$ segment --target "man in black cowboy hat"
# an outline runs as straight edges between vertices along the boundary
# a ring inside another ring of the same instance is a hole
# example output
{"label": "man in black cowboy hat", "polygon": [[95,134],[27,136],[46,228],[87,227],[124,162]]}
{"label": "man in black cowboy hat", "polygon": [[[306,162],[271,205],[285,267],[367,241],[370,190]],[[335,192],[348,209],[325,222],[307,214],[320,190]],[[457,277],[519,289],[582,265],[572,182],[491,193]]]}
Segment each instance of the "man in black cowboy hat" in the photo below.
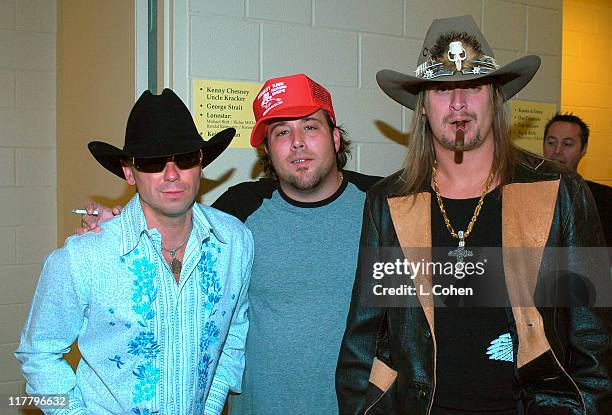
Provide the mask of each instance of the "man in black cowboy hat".
{"label": "man in black cowboy hat", "polygon": [[[605,260],[605,255],[588,258],[575,254],[575,247],[602,247],[603,237],[593,202],[579,176],[545,160],[516,149],[510,142],[504,103],[528,83],[540,66],[540,58],[528,55],[500,68],[492,51],[471,16],[434,20],[426,37],[414,77],[385,69],[377,74],[378,84],[387,95],[415,112],[404,169],[382,180],[369,191],[365,204],[358,270],[336,375],[337,392],[341,414],[605,414],[612,408],[612,349],[610,308],[591,308],[584,304],[537,303],[540,279],[560,266],[544,253],[546,247],[573,247],[563,259],[567,268],[588,275],[608,267],[596,267],[594,260]],[[439,271],[438,264],[451,267],[449,273]],[[405,273],[400,265],[409,262],[411,272]],[[481,265],[483,274],[467,272]],[[476,247],[490,247],[482,256]],[[609,283],[609,274],[602,281]]]}
{"label": "man in black cowboy hat", "polygon": [[[157,96],[147,91],[138,99],[129,116],[123,150],[98,141],[89,144],[90,151],[104,167],[136,187],[137,193],[118,216],[102,225],[102,232],[68,238],[64,247],[51,253],[46,260],[16,355],[22,366],[29,394],[58,395],[70,414],[220,414],[229,390],[239,392],[244,365],[244,348],[248,326],[246,311],[248,307],[247,293],[253,256],[253,241],[250,231],[237,219],[220,211],[194,203],[201,179],[201,169],[215,159],[229,144],[236,131],[232,129],[223,130],[208,141],[203,141],[186,106],[170,89]],[[63,357],[77,339],[82,357],[75,374]]]}

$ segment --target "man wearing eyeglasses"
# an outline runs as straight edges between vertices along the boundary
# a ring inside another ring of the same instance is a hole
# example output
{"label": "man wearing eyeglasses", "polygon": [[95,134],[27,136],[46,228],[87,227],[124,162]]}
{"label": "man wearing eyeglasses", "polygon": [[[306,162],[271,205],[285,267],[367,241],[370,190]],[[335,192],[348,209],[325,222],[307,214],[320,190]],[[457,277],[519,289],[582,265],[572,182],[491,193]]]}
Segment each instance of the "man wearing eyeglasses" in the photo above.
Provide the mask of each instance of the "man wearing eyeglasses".
{"label": "man wearing eyeglasses", "polygon": [[[128,119],[123,150],[102,142],[91,142],[88,147],[96,159],[107,169],[136,187],[137,193],[118,216],[103,224],[101,232],[68,238],[64,247],[51,253],[46,260],[16,355],[27,382],[26,393],[53,396],[61,414],[221,414],[228,391],[239,392],[244,365],[244,347],[249,324],[246,313],[248,306],[247,292],[253,258],[253,240],[250,232],[239,220],[215,209],[193,203],[200,185],[201,169],[223,152],[236,132],[232,129],[223,130],[208,141],[202,140],[184,103],[170,89],[157,96],[146,91],[135,104]],[[82,357],[75,374],[63,356],[77,339]]]}

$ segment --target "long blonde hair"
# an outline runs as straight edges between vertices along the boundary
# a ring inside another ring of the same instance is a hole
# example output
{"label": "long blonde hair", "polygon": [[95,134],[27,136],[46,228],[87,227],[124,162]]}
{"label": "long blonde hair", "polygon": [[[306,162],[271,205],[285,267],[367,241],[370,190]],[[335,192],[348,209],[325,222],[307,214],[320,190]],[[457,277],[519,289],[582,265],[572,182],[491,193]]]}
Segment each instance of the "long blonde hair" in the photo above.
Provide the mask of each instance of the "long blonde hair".
{"label": "long blonde hair", "polygon": [[[426,90],[421,90],[417,97],[417,103],[412,119],[410,136],[407,143],[407,152],[402,173],[400,177],[401,182],[400,193],[407,194],[419,192],[429,183],[433,166],[435,162],[435,153],[433,143],[434,137],[427,118],[424,114],[427,97]],[[511,141],[507,109],[501,87],[490,83],[489,93],[493,118],[492,128],[495,145],[493,163],[492,167],[494,174],[502,185],[510,181],[516,157],[515,148]]]}

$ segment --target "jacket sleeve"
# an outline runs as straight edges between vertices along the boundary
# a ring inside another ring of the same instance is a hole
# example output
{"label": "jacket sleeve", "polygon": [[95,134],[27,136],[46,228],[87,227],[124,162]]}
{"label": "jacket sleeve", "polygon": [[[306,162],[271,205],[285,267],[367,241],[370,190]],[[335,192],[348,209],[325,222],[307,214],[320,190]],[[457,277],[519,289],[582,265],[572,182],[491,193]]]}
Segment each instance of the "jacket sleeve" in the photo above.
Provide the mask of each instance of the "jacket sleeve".
{"label": "jacket sleeve", "polygon": [[371,287],[371,274],[366,271],[371,270],[377,249],[380,245],[379,233],[373,218],[371,197],[367,196],[365,203],[363,217],[358,263],[346,328],[342,341],[336,373],[336,390],[340,414],[362,414],[368,401],[366,397],[372,365],[376,355],[378,339],[385,320],[385,308],[367,306],[367,290]]}
{"label": "jacket sleeve", "polygon": [[[564,220],[563,231],[570,261],[581,264],[588,269],[579,271],[593,275],[601,270],[597,285],[597,294],[606,297],[605,303],[598,302],[599,307],[572,307],[568,309],[568,348],[567,371],[578,387],[586,407],[586,414],[607,414],[612,406],[612,310],[609,300],[612,289],[610,278],[610,265],[605,249],[601,248],[604,244],[604,238],[594,202],[583,181],[579,180],[573,192],[568,192],[572,199],[570,203],[571,208]],[[584,247],[590,247],[586,265],[584,261]],[[575,255],[581,257],[571,258]]]}
{"label": "jacket sleeve", "polygon": [[240,393],[241,385],[245,364],[244,352],[249,325],[247,314],[248,306],[248,291],[254,254],[254,244],[251,232],[244,226],[244,238],[239,242],[242,247],[241,258],[241,273],[240,277],[242,282],[237,302],[231,321],[227,337],[223,346],[216,371],[213,378],[208,396],[205,403],[205,415],[221,415],[229,391]]}
{"label": "jacket sleeve", "polygon": [[69,407],[62,409],[45,409],[45,413],[60,414],[88,414],[76,382],[76,375],[63,355],[69,352],[72,344],[76,340],[83,325],[86,306],[83,295],[79,290],[82,285],[78,281],[76,269],[71,260],[70,250],[66,247],[52,252],[45,262],[34,296],[30,313],[22,333],[20,343],[15,355],[21,365],[21,369],[26,381],[26,392],[30,395],[34,394],[49,395],[61,394],[67,396]]}

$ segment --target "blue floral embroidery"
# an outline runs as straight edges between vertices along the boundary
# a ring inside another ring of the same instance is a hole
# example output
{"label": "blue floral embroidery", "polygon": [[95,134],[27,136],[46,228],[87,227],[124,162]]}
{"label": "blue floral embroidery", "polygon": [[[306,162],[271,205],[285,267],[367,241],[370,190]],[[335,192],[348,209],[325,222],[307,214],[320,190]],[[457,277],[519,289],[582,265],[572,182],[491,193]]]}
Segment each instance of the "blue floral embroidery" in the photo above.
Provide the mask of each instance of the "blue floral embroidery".
{"label": "blue floral embroidery", "polygon": [[212,362],[212,358],[209,353],[204,353],[202,359],[198,365],[198,389],[205,389],[206,385],[209,374],[209,369]]}
{"label": "blue floral embroidery", "polygon": [[148,409],[134,408],[133,407],[132,412],[135,415],[154,415],[159,413],[159,411],[152,411]]}
{"label": "blue floral embroidery", "polygon": [[110,361],[116,363],[117,368],[120,369],[121,369],[122,365],[123,365],[126,363],[122,361],[120,356],[118,355],[116,355],[112,358],[108,358]]}
{"label": "blue floral embroidery", "polygon": [[139,356],[141,355],[147,359],[155,359],[159,351],[159,344],[155,341],[153,332],[140,332],[140,334],[133,340],[128,343],[129,350],[127,351],[135,356]]}
{"label": "blue floral embroidery", "polygon": [[139,323],[142,327],[147,327],[146,321],[151,320],[155,317],[155,312],[153,306],[157,294],[157,290],[154,283],[154,279],[157,272],[155,265],[146,258],[137,258],[128,269],[134,274],[134,280],[132,290],[132,300],[133,302],[132,309],[143,318]]}
{"label": "blue floral embroidery", "polygon": [[[133,276],[132,293],[132,310],[139,316],[138,324],[145,329],[127,344],[128,352],[136,357],[141,357],[145,360],[132,372],[137,380],[132,395],[133,404],[137,404],[154,399],[156,391],[156,386],[160,379],[160,369],[155,366],[155,359],[160,351],[160,347],[153,334],[152,321],[156,315],[154,305],[157,295],[157,289],[155,285],[156,267],[145,257],[138,257],[138,250],[134,250],[131,255],[137,256],[127,267]],[[158,412],[152,412],[148,409],[132,408],[133,414],[148,415]],[[132,327],[126,323],[126,327]]]}
{"label": "blue floral embroidery", "polygon": [[200,342],[200,350],[201,360],[198,365],[198,389],[202,390],[206,387],[210,373],[210,367],[214,360],[211,354],[211,347],[219,341],[220,330],[213,318],[216,313],[216,307],[221,299],[222,285],[216,269],[217,259],[217,254],[222,251],[216,244],[206,242],[203,248],[203,252],[197,267],[201,275],[199,283],[204,300],[204,315],[207,319],[202,331]]}
{"label": "blue floral embroidery", "polygon": [[132,395],[133,395],[133,402],[136,404],[150,400],[155,396],[155,388],[160,379],[160,370],[152,365],[151,363],[146,363],[138,366],[136,370],[132,372],[139,380]]}
{"label": "blue floral embroidery", "polygon": [[200,281],[200,287],[206,300],[205,305],[205,311],[212,311],[221,298],[221,282],[219,277],[217,274],[216,266],[217,258],[213,250],[209,251],[204,251],[197,266],[198,269],[202,275],[202,279]]}
{"label": "blue floral embroidery", "polygon": [[208,350],[209,346],[213,345],[217,342],[220,332],[220,331],[217,325],[214,321],[210,321],[205,323],[202,337],[202,341],[200,346],[203,351]]}

